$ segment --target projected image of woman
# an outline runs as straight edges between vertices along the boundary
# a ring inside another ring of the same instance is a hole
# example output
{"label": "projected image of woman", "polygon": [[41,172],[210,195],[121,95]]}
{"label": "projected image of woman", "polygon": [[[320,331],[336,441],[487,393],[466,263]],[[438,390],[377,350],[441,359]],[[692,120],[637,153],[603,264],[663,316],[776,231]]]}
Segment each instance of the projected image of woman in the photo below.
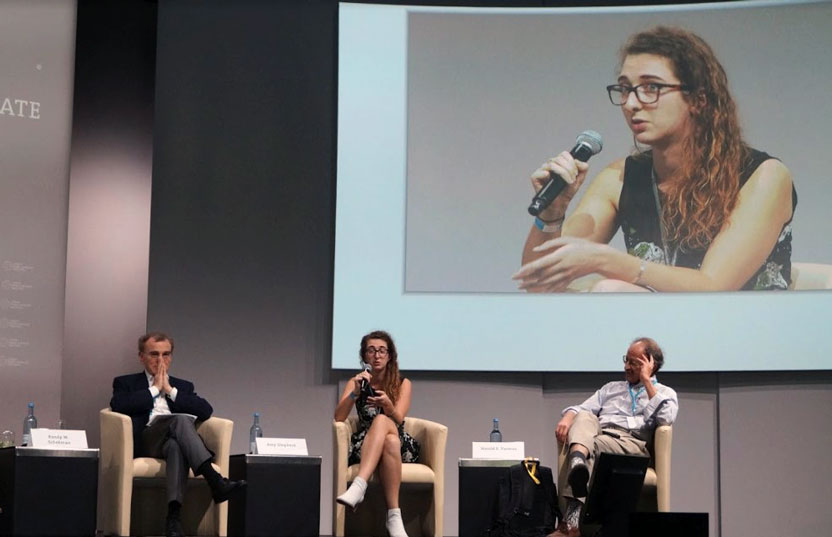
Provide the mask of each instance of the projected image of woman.
{"label": "projected image of woman", "polygon": [[[574,279],[594,272],[604,277],[591,288],[595,291],[707,291],[788,289],[791,277],[791,223],[797,199],[789,170],[777,159],[749,147],[742,138],[736,106],[728,88],[727,75],[708,44],[697,35],[678,28],[658,27],[633,35],[621,50],[618,82],[607,87],[611,103],[620,107],[636,143],[637,152],[608,166],[594,178],[568,218],[564,218],[568,207],[590,168],[564,152],[544,163],[532,176],[533,187],[538,191],[553,171],[570,184],[536,220],[525,242],[521,268],[514,276],[520,288],[535,292],[563,292]],[[620,225],[628,252],[621,252],[608,245]]]}
{"label": "projected image of woman", "polygon": [[411,381],[401,378],[398,366],[396,346],[391,336],[385,331],[373,331],[361,339],[360,357],[365,369],[349,380],[335,410],[335,421],[345,421],[354,405],[358,415],[358,429],[350,438],[348,465],[359,464],[359,473],[346,492],[336,498],[337,502],[355,509],[364,498],[369,478],[377,468],[388,508],[386,526],[390,537],[407,537],[403,524],[399,504],[399,489],[401,480],[402,462],[417,462],[419,455],[420,446],[404,429],[404,422],[411,403]]}

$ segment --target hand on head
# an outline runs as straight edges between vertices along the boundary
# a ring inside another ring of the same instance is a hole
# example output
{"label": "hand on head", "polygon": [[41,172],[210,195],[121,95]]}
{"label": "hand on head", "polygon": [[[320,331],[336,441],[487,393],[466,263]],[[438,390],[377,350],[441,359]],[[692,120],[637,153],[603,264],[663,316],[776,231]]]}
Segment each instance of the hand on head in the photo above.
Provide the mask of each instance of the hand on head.
{"label": "hand on head", "polygon": [[639,364],[638,369],[639,378],[643,384],[649,383],[652,376],[652,373],[655,366],[655,362],[651,356],[645,352],[635,358]]}

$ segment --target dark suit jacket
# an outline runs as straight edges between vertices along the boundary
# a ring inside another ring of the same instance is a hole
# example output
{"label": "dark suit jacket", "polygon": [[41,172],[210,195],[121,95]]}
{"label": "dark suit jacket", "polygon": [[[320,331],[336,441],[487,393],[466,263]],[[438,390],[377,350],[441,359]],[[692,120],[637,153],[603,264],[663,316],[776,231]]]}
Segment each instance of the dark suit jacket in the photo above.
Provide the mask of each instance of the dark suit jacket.
{"label": "dark suit jacket", "polygon": [[[153,398],[149,390],[147,378],[144,371],[140,373],[116,377],[113,382],[113,396],[110,402],[110,406],[113,411],[128,415],[132,418],[134,447],[134,458],[145,456],[144,448],[141,438],[141,434],[145,427],[153,407]],[[167,397],[167,403],[172,413],[184,413],[196,415],[198,421],[203,421],[211,417],[213,410],[211,406],[207,401],[196,394],[193,383],[170,376],[169,381],[171,386],[177,389],[176,402]]]}

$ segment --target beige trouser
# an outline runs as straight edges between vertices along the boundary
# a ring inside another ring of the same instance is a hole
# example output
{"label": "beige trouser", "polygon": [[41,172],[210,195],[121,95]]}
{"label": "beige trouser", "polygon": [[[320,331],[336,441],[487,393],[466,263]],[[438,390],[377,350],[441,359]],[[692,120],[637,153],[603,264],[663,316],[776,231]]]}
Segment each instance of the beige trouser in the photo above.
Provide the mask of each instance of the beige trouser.
{"label": "beige trouser", "polygon": [[[580,411],[576,416],[568,432],[567,441],[570,448],[574,444],[579,444],[587,448],[589,452],[587,463],[591,474],[594,462],[599,454],[604,452],[611,453],[649,456],[646,442],[633,436],[626,430],[609,426],[602,429],[597,417],[590,412]],[[558,491],[563,498],[575,498],[567,480],[569,469],[569,455],[560,469],[558,479]]]}

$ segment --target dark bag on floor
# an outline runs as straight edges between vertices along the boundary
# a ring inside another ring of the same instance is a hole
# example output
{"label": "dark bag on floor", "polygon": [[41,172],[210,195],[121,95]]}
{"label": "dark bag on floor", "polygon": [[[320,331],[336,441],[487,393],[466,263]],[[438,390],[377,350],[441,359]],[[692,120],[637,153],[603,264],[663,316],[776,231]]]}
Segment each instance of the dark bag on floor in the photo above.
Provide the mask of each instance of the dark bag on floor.
{"label": "dark bag on floor", "polygon": [[544,537],[554,531],[561,516],[558,504],[556,487],[554,483],[551,469],[540,465],[535,461],[524,461],[523,463],[512,466],[507,474],[499,481],[499,490],[492,524],[485,536],[490,537]]}

